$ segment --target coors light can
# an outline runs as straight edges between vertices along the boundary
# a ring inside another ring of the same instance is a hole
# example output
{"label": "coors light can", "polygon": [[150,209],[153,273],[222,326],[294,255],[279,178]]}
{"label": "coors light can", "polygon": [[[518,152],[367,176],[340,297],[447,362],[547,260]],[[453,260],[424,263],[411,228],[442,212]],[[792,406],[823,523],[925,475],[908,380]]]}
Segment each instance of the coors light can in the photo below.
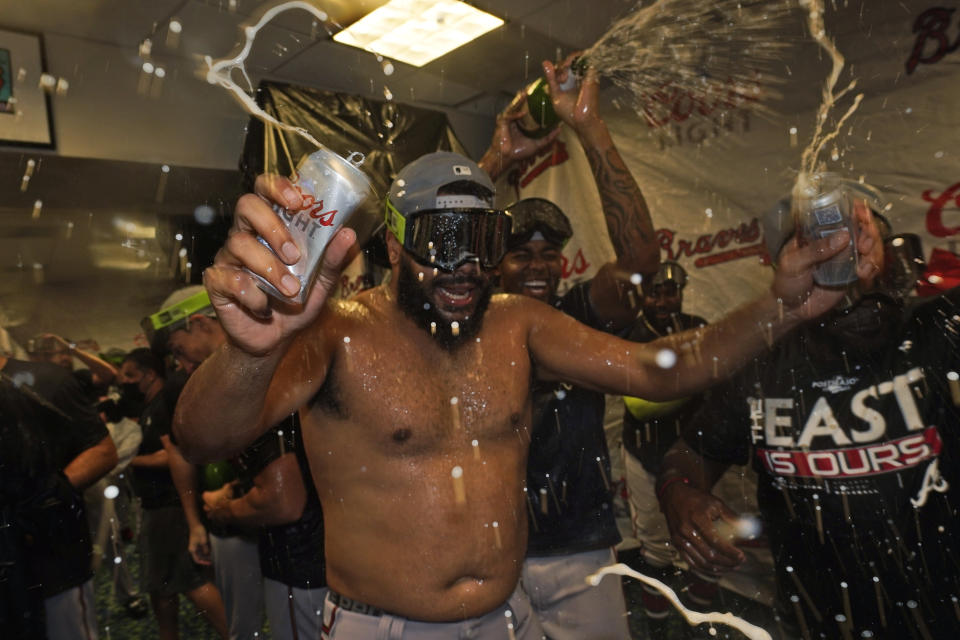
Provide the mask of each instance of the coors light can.
{"label": "coors light can", "polygon": [[[362,206],[372,205],[375,198],[375,192],[367,176],[350,161],[324,147],[302,158],[292,179],[303,199],[299,210],[289,210],[275,205],[274,210],[290,232],[301,254],[300,260],[292,265],[286,265],[286,270],[300,282],[301,288],[295,296],[289,298],[260,276],[250,273],[259,281],[258,286],[272,296],[284,301],[303,304],[309,295],[327,245],[338,230],[347,223],[352,213]],[[259,242],[270,248],[265,240],[258,236]]]}

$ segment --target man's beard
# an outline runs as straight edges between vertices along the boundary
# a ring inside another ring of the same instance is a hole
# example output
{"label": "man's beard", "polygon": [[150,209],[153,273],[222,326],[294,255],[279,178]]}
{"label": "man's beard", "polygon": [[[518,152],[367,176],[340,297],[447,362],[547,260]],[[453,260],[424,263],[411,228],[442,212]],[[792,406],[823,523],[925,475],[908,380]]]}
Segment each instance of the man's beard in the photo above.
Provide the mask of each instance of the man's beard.
{"label": "man's beard", "polygon": [[898,332],[903,311],[902,305],[894,298],[877,291],[856,298],[851,305],[844,309],[834,310],[824,316],[820,323],[824,330],[848,349],[863,353],[875,351],[889,344]]}
{"label": "man's beard", "polygon": [[408,260],[401,260],[399,267],[398,282],[398,305],[403,312],[425,330],[430,331],[431,323],[436,323],[436,332],[431,332],[437,343],[445,349],[452,350],[464,344],[478,334],[481,328],[482,320],[492,294],[492,285],[488,279],[479,276],[444,274],[435,277],[428,287],[435,288],[443,284],[468,283],[476,287],[479,293],[472,314],[457,321],[460,328],[455,336],[451,328],[451,322],[443,317],[435,307],[428,294],[427,286],[420,282]]}

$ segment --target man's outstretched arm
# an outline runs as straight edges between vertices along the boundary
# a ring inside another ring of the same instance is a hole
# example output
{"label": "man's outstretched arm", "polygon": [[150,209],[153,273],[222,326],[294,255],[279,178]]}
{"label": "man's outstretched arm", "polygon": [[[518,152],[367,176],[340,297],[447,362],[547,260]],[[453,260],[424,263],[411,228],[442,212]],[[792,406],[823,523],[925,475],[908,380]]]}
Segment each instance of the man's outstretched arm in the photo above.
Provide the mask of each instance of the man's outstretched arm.
{"label": "man's outstretched arm", "polygon": [[[239,452],[279,420],[300,408],[325,378],[327,360],[317,322],[330,291],[335,287],[346,257],[356,238],[352,230],[344,228],[337,232],[328,245],[313,289],[303,306],[273,303],[245,269],[257,274],[288,295],[296,295],[300,284],[286,271],[286,264],[295,264],[300,256],[289,232],[271,208],[273,204],[296,210],[302,201],[288,180],[277,176],[259,176],[255,194],[244,195],[237,203],[233,226],[225,246],[218,252],[213,266],[204,272],[205,285],[228,338],[226,345],[209,357],[191,376],[178,401],[173,428],[178,443],[186,458],[192,461],[216,461]],[[310,375],[278,380],[275,373],[288,352],[302,347],[308,341],[312,352]],[[268,241],[276,255],[266,251],[257,239],[258,235]],[[294,344],[306,332],[310,339]],[[302,380],[312,379],[310,389]]]}
{"label": "man's outstretched arm", "polygon": [[[849,236],[845,231],[802,246],[793,238],[783,250],[771,289],[711,325],[686,331],[643,344],[629,342],[592,330],[549,309],[529,309],[529,346],[542,378],[563,380],[607,393],[635,396],[657,401],[670,400],[699,391],[728,377],[783,335],[803,322],[826,312],[842,299],[844,290],[824,288],[814,283],[813,274],[814,267],[848,247]],[[878,267],[867,258],[877,239],[874,234],[861,233],[858,238],[858,249],[862,258],[858,268],[863,276]]]}

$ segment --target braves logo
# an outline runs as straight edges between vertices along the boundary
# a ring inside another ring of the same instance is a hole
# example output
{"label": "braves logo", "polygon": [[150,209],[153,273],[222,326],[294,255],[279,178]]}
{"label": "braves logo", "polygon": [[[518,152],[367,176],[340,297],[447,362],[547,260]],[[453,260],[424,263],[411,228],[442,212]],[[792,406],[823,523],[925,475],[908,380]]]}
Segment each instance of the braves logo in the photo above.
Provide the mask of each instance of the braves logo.
{"label": "braves logo", "polygon": [[[704,256],[697,258],[695,263],[697,267],[709,266],[749,256],[762,254],[765,250],[762,243],[756,244],[761,236],[758,218],[754,218],[748,223],[742,223],[737,227],[722,230],[714,234],[702,235],[693,240],[677,239],[677,230],[662,228],[657,230],[658,243],[668,259],[675,260],[682,257]],[[748,245],[716,252],[715,249],[724,249],[732,243],[739,245]]]}
{"label": "braves logo", "polygon": [[[955,8],[934,7],[925,11],[916,18],[913,27],[913,31],[917,36],[912,52],[906,63],[907,74],[911,74],[919,64],[934,64],[938,62],[946,55],[956,50],[960,44],[960,36],[951,44],[946,32]],[[925,54],[925,51],[929,50],[928,43],[932,43],[933,47],[930,53]]]}

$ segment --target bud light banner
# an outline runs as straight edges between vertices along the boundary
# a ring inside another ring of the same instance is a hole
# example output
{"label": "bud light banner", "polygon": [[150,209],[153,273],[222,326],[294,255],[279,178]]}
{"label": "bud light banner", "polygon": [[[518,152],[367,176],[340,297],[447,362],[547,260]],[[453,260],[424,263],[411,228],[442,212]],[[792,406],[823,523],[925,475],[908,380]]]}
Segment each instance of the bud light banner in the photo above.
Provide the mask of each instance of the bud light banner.
{"label": "bud light banner", "polygon": [[[896,233],[917,234],[928,267],[920,293],[930,293],[960,281],[960,153],[955,149],[960,121],[960,7],[947,7],[928,1],[860,2],[825,3],[824,30],[844,59],[834,91],[835,103],[826,100],[824,86],[833,68],[831,57],[810,35],[805,8],[795,10],[795,23],[783,31],[783,59],[752,88],[734,87],[728,94],[704,93],[696,87],[666,86],[639,96],[620,96],[603,84],[601,112],[648,203],[661,247],[661,258],[680,261],[690,274],[684,309],[714,320],[768,286],[771,276],[764,241],[763,219],[779,199],[790,193],[821,112],[825,114],[823,132],[827,140],[818,154],[818,167],[876,187],[883,194],[882,212]],[[500,180],[501,199],[538,196],[555,201],[570,217],[576,234],[566,248],[565,286],[591,276],[600,264],[614,258],[605,228],[599,198],[585,157],[572,131],[564,131],[552,148]],[[749,76],[751,61],[746,53],[737,77]]]}

